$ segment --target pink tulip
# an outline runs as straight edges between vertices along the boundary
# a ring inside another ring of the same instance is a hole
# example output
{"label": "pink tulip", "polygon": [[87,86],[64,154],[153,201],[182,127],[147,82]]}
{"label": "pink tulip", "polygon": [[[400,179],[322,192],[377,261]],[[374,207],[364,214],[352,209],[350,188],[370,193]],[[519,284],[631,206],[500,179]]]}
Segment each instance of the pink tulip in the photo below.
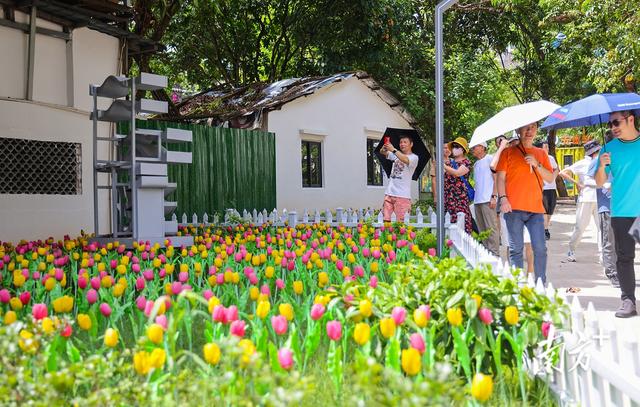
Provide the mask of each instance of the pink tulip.
{"label": "pink tulip", "polygon": [[3,289],[1,290],[0,291],[0,302],[5,303],[5,304],[10,302],[11,296],[8,290],[7,289]]}
{"label": "pink tulip", "polygon": [[405,309],[402,307],[396,306],[398,307],[394,307],[392,311],[391,316],[397,326],[401,326],[404,321],[407,313]]}
{"label": "pink tulip", "polygon": [[93,304],[97,302],[98,298],[98,292],[94,289],[93,288],[88,291],[87,292],[86,297],[89,304]]}
{"label": "pink tulip", "polygon": [[449,247],[449,248],[453,246],[453,241],[450,239],[449,238],[446,242],[447,247]]}
{"label": "pink tulip", "polygon": [[434,248],[429,248],[427,252],[429,256],[434,257],[437,255],[436,249]]}
{"label": "pink tulip", "polygon": [[255,285],[257,285],[259,281],[258,276],[257,278],[256,274],[250,274],[248,277],[250,284]]}
{"label": "pink tulip", "polygon": [[285,288],[285,284],[283,280],[281,279],[277,279],[276,282],[276,287],[281,290]]}
{"label": "pink tulip", "polygon": [[171,290],[173,294],[174,295],[179,295],[183,288],[181,283],[178,281],[176,281],[171,284]]}
{"label": "pink tulip", "polygon": [[184,283],[188,281],[189,277],[189,273],[187,272],[180,272],[178,276],[178,278],[179,282]]}
{"label": "pink tulip", "polygon": [[342,331],[342,327],[340,322],[335,320],[334,320],[327,322],[326,326],[327,334],[330,339],[334,341],[338,341],[341,337]]}
{"label": "pink tulip", "polygon": [[261,287],[260,291],[261,293],[266,295],[270,295],[270,289],[268,285],[266,284],[265,284]]}
{"label": "pink tulip", "polygon": [[310,313],[311,319],[316,320],[321,319],[325,312],[325,307],[322,303],[317,303],[312,306]]}
{"label": "pink tulip", "polygon": [[276,316],[271,317],[271,323],[272,327],[277,335],[283,335],[286,333],[288,326],[287,320],[284,316],[280,315]]}
{"label": "pink tulip", "polygon": [[90,282],[91,286],[94,290],[99,290],[101,285],[100,278],[96,276],[96,277],[91,278]]}
{"label": "pink tulip", "polygon": [[110,267],[111,269],[115,269],[116,268],[118,264],[116,260],[111,260],[110,263]]}
{"label": "pink tulip", "polygon": [[136,290],[140,291],[144,289],[145,287],[145,282],[144,278],[140,277],[138,277],[135,284]]}
{"label": "pink tulip", "polygon": [[[80,289],[84,289],[86,288],[88,283],[85,275],[80,275],[78,278],[78,286]],[[34,277],[35,279],[35,276]]]}
{"label": "pink tulip", "polygon": [[139,264],[132,264],[131,269],[133,272],[138,273],[139,273],[141,269]]}
{"label": "pink tulip", "polygon": [[378,249],[374,249],[372,252],[372,257],[373,255],[374,259],[379,259],[381,256],[381,254],[379,250]]}
{"label": "pink tulip", "polygon": [[419,351],[422,355],[425,351],[425,343],[423,338],[421,334],[417,333],[415,333],[410,336],[410,346],[415,349]]}
{"label": "pink tulip", "polygon": [[375,276],[371,276],[369,285],[371,286],[369,287],[375,288],[373,289],[377,288],[378,282],[378,278],[374,275]]}
{"label": "pink tulip", "polygon": [[212,313],[212,317],[213,321],[224,324],[227,322],[226,318],[225,307],[221,305],[216,305],[213,310]]}
{"label": "pink tulip", "polygon": [[137,308],[141,311],[144,311],[146,307],[147,301],[144,296],[139,296],[136,300],[136,304]]}
{"label": "pink tulip", "polygon": [[32,315],[35,320],[41,320],[46,317],[47,317],[48,313],[47,305],[43,303],[38,303],[33,305],[32,310]]}
{"label": "pink tulip", "polygon": [[342,271],[344,267],[344,264],[342,260],[340,259],[338,259],[336,263],[336,268],[340,271]]}
{"label": "pink tulip", "polygon": [[208,301],[214,295],[212,291],[208,289],[203,292],[203,297]]}
{"label": "pink tulip", "polygon": [[547,339],[552,325],[552,323],[548,321],[543,321],[541,326],[542,334],[545,339]]}
{"label": "pink tulip", "polygon": [[362,255],[366,258],[368,258],[369,257],[371,253],[370,254],[370,249],[365,247],[365,248],[362,249]]}
{"label": "pink tulip", "polygon": [[491,311],[487,308],[481,308],[478,312],[478,318],[486,325],[490,325],[493,321],[493,319]]}
{"label": "pink tulip", "polygon": [[110,306],[106,303],[101,303],[99,307],[99,309],[102,315],[106,317],[108,317],[111,315],[112,311]]}
{"label": "pink tulip", "polygon": [[155,302],[151,300],[147,300],[149,301],[146,301],[144,311],[145,316],[149,317],[150,316],[154,306]]}
{"label": "pink tulip", "polygon": [[22,274],[25,279],[28,280],[30,276],[29,270],[27,269],[22,269]]}
{"label": "pink tulip", "polygon": [[216,275],[216,283],[217,285],[221,285],[224,284],[224,274],[222,273],[220,273]]}
{"label": "pink tulip", "polygon": [[354,275],[356,275],[358,277],[363,277],[364,275],[364,269],[362,266],[358,265],[354,267]]}
{"label": "pink tulip", "polygon": [[290,260],[287,264],[287,270],[289,271],[293,271],[295,268],[295,262],[292,260]]}
{"label": "pink tulip", "polygon": [[148,281],[150,281],[154,279],[154,275],[153,270],[149,269],[147,269],[143,271],[143,277]]}
{"label": "pink tulip", "polygon": [[225,315],[227,322],[230,322],[238,320],[239,311],[236,305],[232,305],[225,309]]}
{"label": "pink tulip", "polygon": [[292,351],[286,348],[281,348],[278,352],[278,360],[281,367],[285,370],[290,370],[293,366],[294,361],[293,360],[293,355]]}
{"label": "pink tulip", "polygon": [[158,273],[158,275],[160,278],[164,278],[166,276],[166,272],[167,273],[165,268],[161,268]]}
{"label": "pink tulip", "polygon": [[23,305],[27,305],[30,301],[31,297],[31,293],[29,292],[24,292],[19,295],[19,298]]}
{"label": "pink tulip", "polygon": [[158,324],[162,326],[163,330],[165,330],[166,332],[168,325],[168,321],[166,315],[162,314],[164,315],[160,315],[156,316],[155,321]]}
{"label": "pink tulip", "polygon": [[246,328],[246,323],[242,320],[236,320],[231,323],[230,328],[230,333],[235,336],[240,337],[244,337]]}

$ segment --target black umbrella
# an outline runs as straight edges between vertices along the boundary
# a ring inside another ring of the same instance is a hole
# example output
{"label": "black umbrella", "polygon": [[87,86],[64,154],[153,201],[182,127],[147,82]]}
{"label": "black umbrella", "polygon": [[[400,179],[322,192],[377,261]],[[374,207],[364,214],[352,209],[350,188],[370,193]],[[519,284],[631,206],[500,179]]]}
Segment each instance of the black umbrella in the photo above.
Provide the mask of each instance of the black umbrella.
{"label": "black umbrella", "polygon": [[424,143],[415,129],[409,129],[387,128],[382,138],[373,152],[379,160],[387,176],[390,176],[392,168],[392,161],[388,160],[380,151],[384,143],[385,138],[388,137],[390,142],[395,148],[399,150],[399,142],[402,137],[410,137],[413,142],[412,152],[420,159],[412,177],[413,180],[418,180],[421,173],[431,157]]}

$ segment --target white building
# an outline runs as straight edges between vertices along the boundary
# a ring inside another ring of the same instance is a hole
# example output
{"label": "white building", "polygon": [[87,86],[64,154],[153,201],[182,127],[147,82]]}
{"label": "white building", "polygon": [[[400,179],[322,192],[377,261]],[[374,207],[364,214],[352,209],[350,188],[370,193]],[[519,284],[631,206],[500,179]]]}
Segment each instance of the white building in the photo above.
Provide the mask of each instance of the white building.
{"label": "white building", "polygon": [[[213,98],[229,100],[226,95],[233,93],[232,103],[238,105],[233,114],[217,115],[215,111],[209,114],[198,111],[200,121],[213,125],[259,129],[275,133],[276,147],[276,199],[278,208],[298,211],[341,207],[346,208],[381,208],[387,180],[372,152],[387,127],[414,128],[416,121],[389,92],[380,87],[369,75],[363,72],[353,72],[318,78],[297,78],[280,81],[263,87],[257,94],[247,91],[248,97],[236,90],[228,92],[209,91],[194,97],[181,106],[182,112],[188,116],[190,111]],[[413,200],[418,200],[418,182],[413,182]],[[228,112],[234,105],[217,104],[222,111]]]}
{"label": "white building", "polygon": [[[5,0],[0,16],[0,241],[17,241],[21,239],[42,239],[51,236],[57,238],[83,230],[93,232],[93,217],[92,122],[88,119],[93,100],[89,95],[89,84],[100,84],[108,75],[119,74],[127,52],[137,52],[151,45],[143,40],[134,38],[115,23],[132,14],[129,8],[109,1],[88,3],[42,0],[36,3]],[[109,125],[100,123],[100,132],[108,135]],[[108,225],[110,221],[105,217],[100,224]],[[119,37],[129,37],[126,42]],[[100,198],[106,202],[106,195]]]}

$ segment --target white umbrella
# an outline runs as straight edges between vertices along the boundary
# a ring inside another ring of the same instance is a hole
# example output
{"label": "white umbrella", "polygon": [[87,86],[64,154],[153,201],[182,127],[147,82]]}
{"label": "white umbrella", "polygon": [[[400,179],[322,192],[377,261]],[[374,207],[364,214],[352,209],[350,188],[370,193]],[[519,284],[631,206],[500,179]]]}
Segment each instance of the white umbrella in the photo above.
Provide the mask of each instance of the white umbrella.
{"label": "white umbrella", "polygon": [[469,144],[470,147],[486,142],[508,132],[543,119],[548,116],[561,106],[545,100],[539,100],[539,101],[527,103],[509,107],[504,109],[476,128]]}

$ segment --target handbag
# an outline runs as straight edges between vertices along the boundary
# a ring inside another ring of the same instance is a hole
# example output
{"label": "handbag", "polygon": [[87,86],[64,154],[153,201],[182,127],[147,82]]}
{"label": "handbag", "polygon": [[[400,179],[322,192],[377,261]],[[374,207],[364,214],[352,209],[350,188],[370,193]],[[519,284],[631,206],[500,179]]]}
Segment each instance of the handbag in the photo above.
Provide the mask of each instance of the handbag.
{"label": "handbag", "polygon": [[[473,202],[475,195],[475,191],[473,187],[469,182],[466,177],[467,176],[460,176],[461,179],[465,185],[468,198],[470,202]],[[458,169],[459,167],[458,163],[453,159],[451,159],[451,167],[455,169]]]}

